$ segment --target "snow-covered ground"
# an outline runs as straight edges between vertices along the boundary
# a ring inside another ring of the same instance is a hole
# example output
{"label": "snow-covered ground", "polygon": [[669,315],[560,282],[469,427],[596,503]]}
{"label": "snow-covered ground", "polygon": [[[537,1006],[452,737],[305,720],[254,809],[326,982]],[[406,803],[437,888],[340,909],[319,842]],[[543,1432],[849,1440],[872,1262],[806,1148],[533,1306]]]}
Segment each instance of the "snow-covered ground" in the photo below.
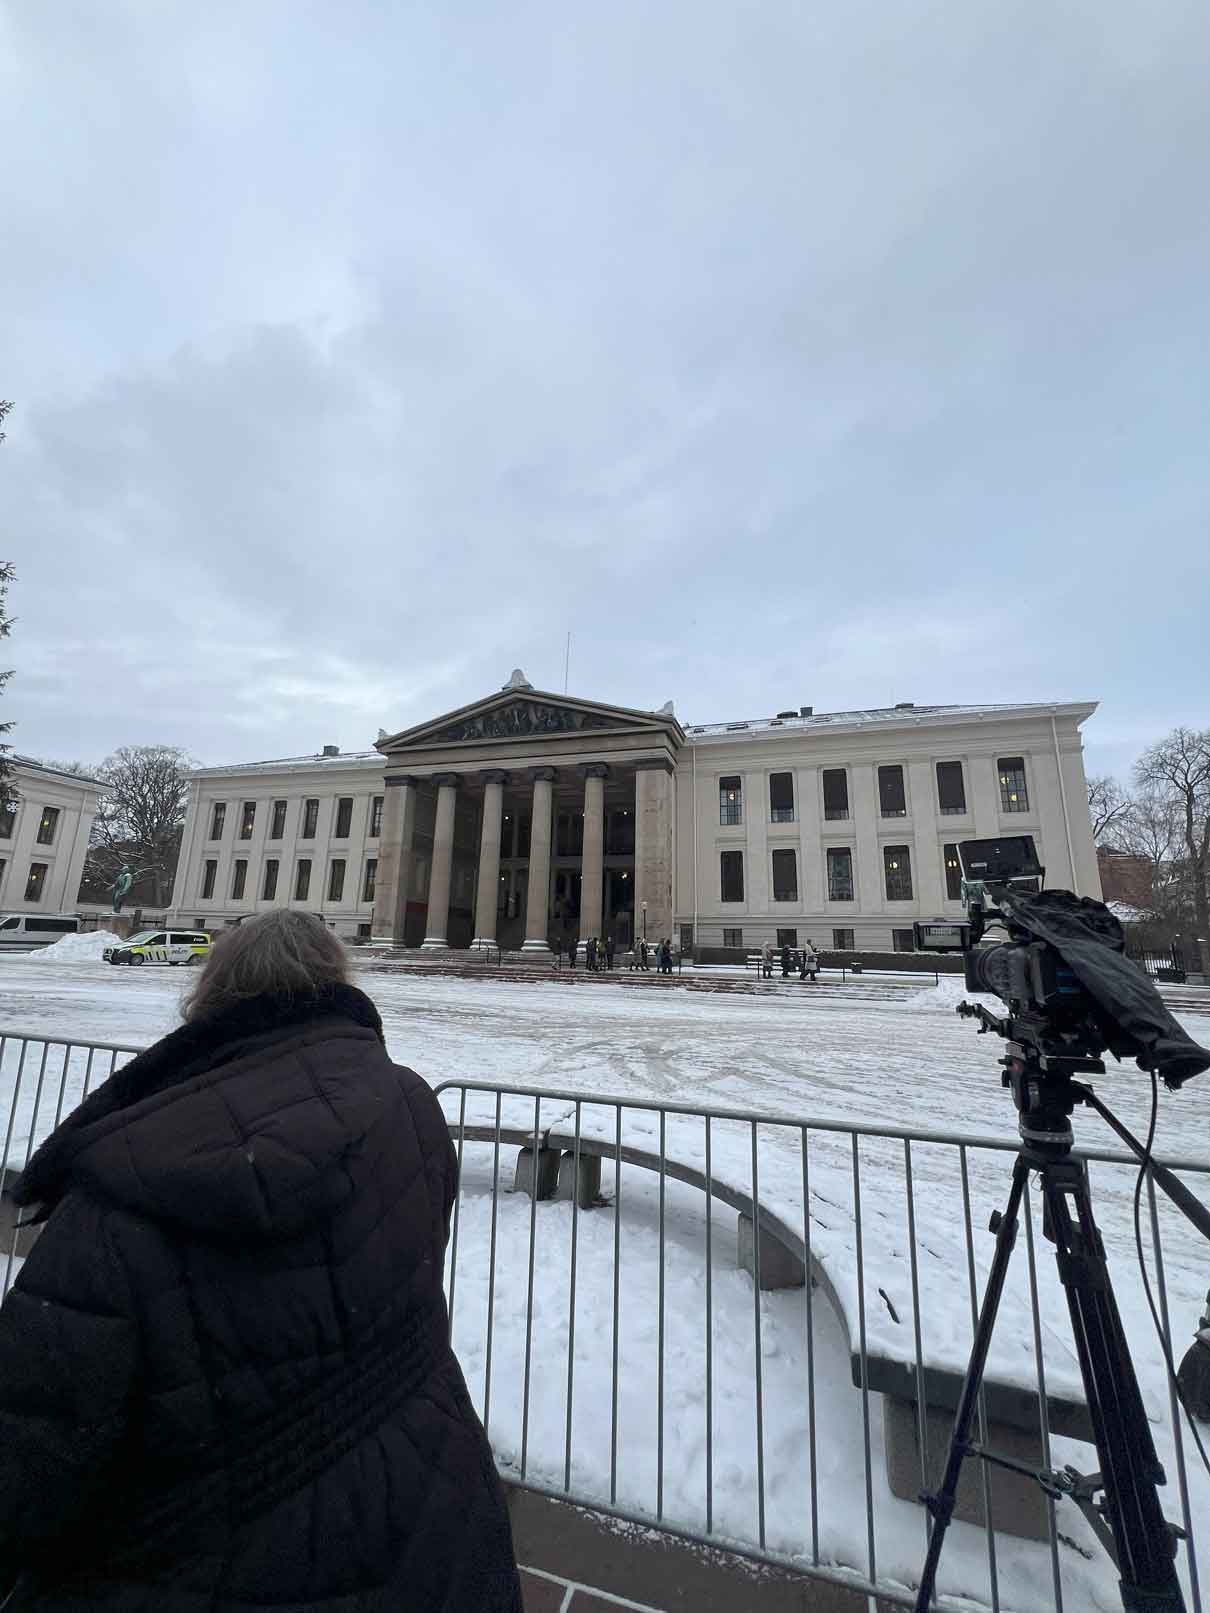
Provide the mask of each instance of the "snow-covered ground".
{"label": "snow-covered ground", "polygon": [[[998,1044],[952,1014],[962,986],[952,979],[908,994],[818,986],[751,996],[556,980],[536,985],[367,971],[359,980],[379,1004],[392,1054],[436,1083],[467,1080],[759,1113],[760,1201],[802,1232],[802,1131],[772,1118],[951,1131],[1002,1143],[1014,1140],[1014,1113],[999,1083]],[[546,1483],[563,1485],[567,1468],[573,1233],[571,1206],[491,1194],[492,1146],[467,1144],[454,1285],[455,1342],[501,1461]],[[843,1322],[816,1291],[813,1308],[817,1525],[820,1559],[866,1570],[866,1458],[861,1395],[849,1382],[849,1353],[863,1318],[871,1350],[910,1362],[915,1352],[903,1142],[879,1137],[859,1141],[865,1310],[858,1308],[851,1134],[809,1130],[812,1247],[842,1300]],[[658,1177],[624,1168],[621,1216],[604,1206],[575,1216],[575,1327],[571,1359],[570,1478],[574,1491],[654,1515],[659,1490],[660,1261]],[[735,1267],[735,1216],[716,1201],[711,1219],[710,1304],[713,1528],[751,1543],[759,1537],[755,1381],[757,1316],[763,1378],[765,1523],[770,1548],[810,1559],[812,1547],[806,1304],[803,1290],[760,1295]],[[707,1513],[705,1195],[670,1180],[664,1201],[663,1515],[701,1529]],[[188,974],[167,969],[117,970],[88,959],[57,961],[47,952],[0,959],[0,1029],[142,1046],[173,1026]],[[961,1161],[956,1149],[916,1142],[912,1155],[924,1359],[960,1367],[970,1343],[970,1299]],[[1168,1471],[1167,1515],[1181,1517],[1165,1381],[1135,1265],[1129,1207],[1135,1173],[1121,1166],[1092,1165],[1097,1207],[1157,1443]],[[882,1464],[881,1398],[871,1396],[870,1470],[879,1576],[910,1580],[925,1540],[921,1508],[890,1496]],[[1210,1277],[1210,1253],[1165,1203],[1160,1209],[1177,1357],[1191,1336]],[[1063,1505],[1059,1551],[1066,1607],[1117,1607],[1116,1577],[1078,1515]],[[1021,1240],[990,1367],[1006,1381],[1035,1381],[1025,1241]],[[1210,1160],[1210,1075],[1161,1100],[1158,1151]],[[978,1290],[992,1252],[986,1219],[1006,1194],[1011,1155],[973,1145],[965,1153]],[[997,1536],[997,1568],[1003,1606],[1051,1605],[1049,1548]],[[1046,1245],[1038,1252],[1045,1361],[1051,1393],[1079,1387],[1065,1311]],[[955,1524],[940,1579],[945,1590],[987,1602],[990,1583],[982,1531]],[[36,1052],[28,1055],[21,1103],[10,1105],[18,1050],[9,1044],[0,1076],[0,1126],[13,1121],[6,1157],[19,1168],[31,1139]],[[743,1192],[750,1186],[751,1130],[718,1120],[711,1126],[714,1176]],[[1098,1080],[1099,1092],[1137,1132],[1146,1131],[1150,1084],[1130,1066]],[[702,1167],[703,1121],[669,1116],[663,1136],[668,1158]],[[629,1107],[623,1114],[623,1143],[659,1150],[658,1117]],[[51,1053],[32,1140],[54,1124],[61,1054]],[[581,1136],[613,1139],[617,1111],[588,1101],[580,1109]],[[1186,1440],[1193,1523],[1210,1516],[1210,1486]],[[613,1466],[614,1232],[617,1236],[618,1458]],[[1077,1137],[1090,1149],[1114,1143],[1096,1117],[1077,1117]],[[574,1131],[575,1103],[550,1097],[540,1117]],[[1057,1441],[1056,1459],[1095,1467],[1091,1447]],[[508,1099],[504,1124],[533,1125],[533,1101]],[[76,1054],[65,1105],[83,1090],[85,1058]],[[501,1185],[510,1183],[516,1147],[501,1148]],[[1210,1018],[1189,1016],[1190,1033],[1206,1041]],[[612,1164],[605,1164],[602,1196],[615,1199]],[[1190,1186],[1210,1198],[1210,1177],[1189,1175]],[[476,1119],[495,1104],[477,1095],[468,1104]],[[488,1404],[488,1301],[493,1346]],[[528,1417],[524,1392],[527,1337],[530,1357]],[[530,1300],[530,1230],[537,1272]]]}

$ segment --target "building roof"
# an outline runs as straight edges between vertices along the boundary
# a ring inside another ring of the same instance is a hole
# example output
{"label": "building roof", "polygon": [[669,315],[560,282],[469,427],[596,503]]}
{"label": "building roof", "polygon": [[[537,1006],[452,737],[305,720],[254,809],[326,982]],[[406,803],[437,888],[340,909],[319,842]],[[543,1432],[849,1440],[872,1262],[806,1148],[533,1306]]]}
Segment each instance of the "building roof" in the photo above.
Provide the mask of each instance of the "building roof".
{"label": "building roof", "polygon": [[1043,702],[969,705],[919,705],[905,702],[888,707],[829,713],[792,714],[788,712],[781,716],[753,718],[723,723],[688,724],[685,731],[690,739],[741,736],[745,733],[763,733],[780,728],[798,732],[836,729],[855,729],[877,725],[911,726],[958,721],[976,721],[988,718],[1030,717],[1054,714],[1086,718],[1096,709],[1096,702]]}
{"label": "building roof", "polygon": [[47,775],[54,778],[73,782],[92,788],[102,788],[102,782],[91,775],[76,772],[50,765],[33,758],[12,752],[8,759],[13,765]]}
{"label": "building roof", "polygon": [[[908,703],[857,711],[764,717],[721,723],[687,724],[684,731],[690,744],[697,740],[736,739],[783,730],[789,732],[844,730],[882,725],[900,727],[1015,717],[1072,716],[1085,720],[1096,708],[1096,702],[1037,702],[1023,703],[966,705],[917,705]],[[194,769],[189,776],[200,778],[327,770],[381,769],[387,760],[379,750],[329,753],[336,748],[330,746],[329,751],[300,756]],[[555,700],[563,697],[553,695],[544,697]]]}

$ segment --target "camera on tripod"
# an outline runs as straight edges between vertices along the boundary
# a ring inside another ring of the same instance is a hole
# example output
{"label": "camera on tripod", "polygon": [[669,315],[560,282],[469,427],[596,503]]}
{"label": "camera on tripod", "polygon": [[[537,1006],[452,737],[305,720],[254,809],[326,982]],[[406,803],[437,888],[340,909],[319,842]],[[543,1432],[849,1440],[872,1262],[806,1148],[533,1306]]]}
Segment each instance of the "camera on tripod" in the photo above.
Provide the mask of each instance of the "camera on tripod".
{"label": "camera on tripod", "polygon": [[[1062,890],[1043,890],[1045,874],[1031,835],[964,841],[958,846],[966,920],[916,922],[913,933],[917,950],[963,954],[967,990],[997,996],[1009,1006],[1009,1016],[994,1016],[982,1004],[960,1004],[959,1014],[980,1019],[980,1031],[993,1031],[1024,1050],[1039,1073],[1101,1072],[1100,1054],[1107,1050],[1120,1059],[1133,1057],[1144,1070],[1155,1069],[1172,1089],[1210,1066],[1210,1058],[1172,1018],[1147,974],[1126,956],[1123,928],[1103,903]],[[984,946],[986,931],[994,925],[1004,929],[1009,940]]]}

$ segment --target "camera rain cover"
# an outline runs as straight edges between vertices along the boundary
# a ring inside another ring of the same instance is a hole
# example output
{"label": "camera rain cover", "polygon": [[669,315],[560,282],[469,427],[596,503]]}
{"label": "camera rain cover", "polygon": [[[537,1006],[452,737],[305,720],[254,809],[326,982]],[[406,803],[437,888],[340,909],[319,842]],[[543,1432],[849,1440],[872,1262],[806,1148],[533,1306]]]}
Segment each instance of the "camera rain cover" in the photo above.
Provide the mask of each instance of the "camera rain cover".
{"label": "camera rain cover", "polygon": [[1210,1067],[1210,1052],[1197,1045],[1169,1012],[1147,974],[1125,955],[1123,927],[1102,903],[1058,890],[1030,894],[998,892],[1001,907],[1017,923],[1057,951],[1095,1003],[1105,1024],[1108,1046],[1118,1056],[1134,1056],[1143,1069],[1157,1068],[1167,1085],[1174,1088]]}

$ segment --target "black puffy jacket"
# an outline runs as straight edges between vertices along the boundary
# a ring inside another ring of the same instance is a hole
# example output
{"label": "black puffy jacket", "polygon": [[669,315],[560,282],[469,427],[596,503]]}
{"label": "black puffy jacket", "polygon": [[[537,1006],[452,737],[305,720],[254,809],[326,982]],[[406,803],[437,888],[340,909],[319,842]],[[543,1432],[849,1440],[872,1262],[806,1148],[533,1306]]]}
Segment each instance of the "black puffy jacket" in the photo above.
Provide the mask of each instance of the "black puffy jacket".
{"label": "black puffy jacket", "polygon": [[373,1003],[350,986],[302,1002],[260,997],[218,1019],[183,1026],[121,1069],[73,1113],[35,1155],[16,1192],[19,1202],[40,1204],[50,1217],[0,1312],[0,1598],[18,1582],[6,1612],[110,1609],[124,1613],[520,1613],[520,1600],[507,1515],[486,1439],[451,1351],[441,1274],[457,1165],[439,1107],[422,1079],[388,1060]]}

